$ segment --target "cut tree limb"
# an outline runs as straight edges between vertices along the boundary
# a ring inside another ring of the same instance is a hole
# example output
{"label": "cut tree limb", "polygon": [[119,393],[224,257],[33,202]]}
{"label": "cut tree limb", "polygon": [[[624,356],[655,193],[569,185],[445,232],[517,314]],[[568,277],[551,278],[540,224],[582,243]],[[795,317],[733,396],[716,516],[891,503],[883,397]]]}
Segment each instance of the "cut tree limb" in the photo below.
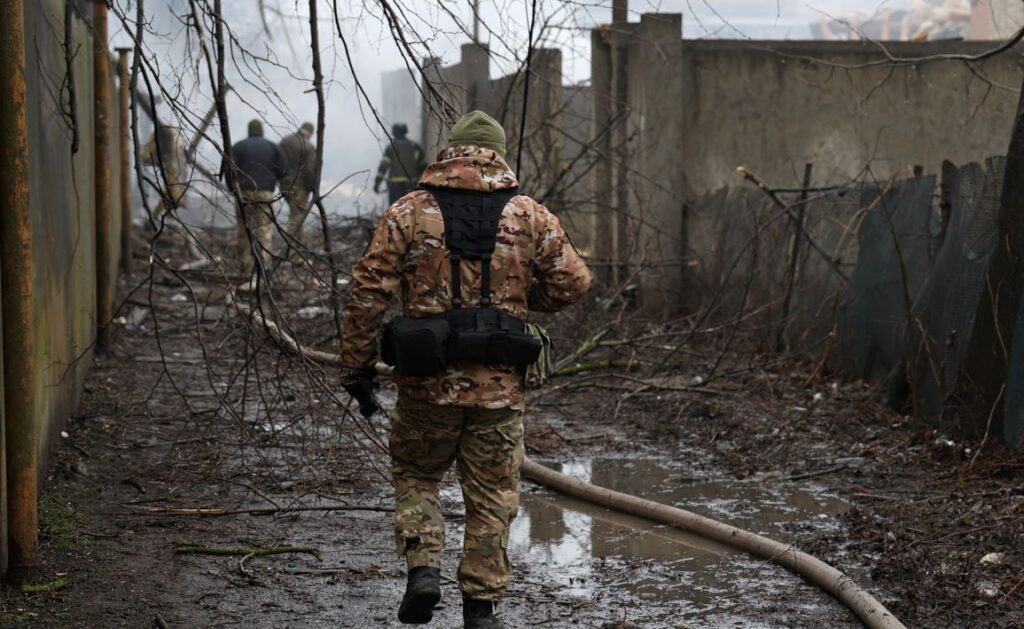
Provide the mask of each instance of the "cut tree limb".
{"label": "cut tree limb", "polygon": [[175,554],[254,557],[283,554],[306,554],[314,556],[319,561],[323,557],[318,549],[308,546],[291,546],[285,545],[270,547],[219,547],[185,546],[175,547]]}

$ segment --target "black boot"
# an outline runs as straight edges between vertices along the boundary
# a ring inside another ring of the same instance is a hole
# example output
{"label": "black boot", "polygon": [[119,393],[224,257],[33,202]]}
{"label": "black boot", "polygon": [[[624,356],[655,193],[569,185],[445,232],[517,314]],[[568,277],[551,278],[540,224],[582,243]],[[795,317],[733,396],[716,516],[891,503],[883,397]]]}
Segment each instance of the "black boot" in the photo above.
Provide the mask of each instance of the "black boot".
{"label": "black boot", "polygon": [[441,600],[440,579],[440,572],[437,568],[425,567],[416,567],[409,570],[406,590],[398,612],[398,619],[405,624],[426,624],[431,621],[434,607]]}
{"label": "black boot", "polygon": [[468,598],[463,596],[463,611],[464,625],[465,629],[504,629],[505,625],[494,612],[495,604],[491,601],[485,601]]}

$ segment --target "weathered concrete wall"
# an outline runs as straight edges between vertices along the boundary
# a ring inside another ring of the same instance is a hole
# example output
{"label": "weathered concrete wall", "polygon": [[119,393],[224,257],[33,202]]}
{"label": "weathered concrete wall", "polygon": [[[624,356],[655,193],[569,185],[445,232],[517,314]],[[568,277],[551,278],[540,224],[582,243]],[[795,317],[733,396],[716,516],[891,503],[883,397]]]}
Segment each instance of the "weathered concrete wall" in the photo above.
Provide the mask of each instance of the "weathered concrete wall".
{"label": "weathered concrete wall", "polygon": [[[1006,151],[1022,73],[1019,53],[1004,54],[969,67],[961,62],[937,62],[892,68],[863,66],[884,60],[875,44],[856,42],[775,42],[683,41],[681,79],[684,90],[678,109],[683,116],[685,149],[682,169],[691,194],[698,195],[736,182],[735,168],[744,165],[774,187],[798,187],[804,163],[814,163],[814,185],[852,180],[869,168],[876,178],[883,180],[921,164],[927,172],[939,172],[944,158],[962,164]],[[897,57],[922,57],[944,54],[978,54],[992,47],[986,42],[898,42],[885,45]]]}
{"label": "weathered concrete wall", "polygon": [[685,242],[684,223],[685,190],[681,176],[682,160],[686,152],[684,120],[679,106],[685,94],[678,69],[682,63],[680,37],[682,22],[679,14],[644,14],[639,23],[618,24],[592,32],[593,144],[600,161],[592,175],[593,195],[593,254],[605,280],[617,285],[632,277],[640,281],[640,300],[647,309],[662,310],[674,308],[682,298]]}
{"label": "weathered concrete wall", "polygon": [[628,168],[630,212],[625,215],[627,237],[636,238],[629,250],[630,267],[637,268],[646,265],[653,267],[652,272],[639,275],[643,303],[647,308],[665,310],[680,302],[683,296],[682,285],[683,257],[685,240],[683,181],[678,175],[680,164],[687,154],[684,122],[679,115],[679,105],[684,99],[687,86],[679,84],[677,70],[682,61],[681,50],[677,44],[682,28],[681,15],[644,15],[636,29],[634,41],[638,42],[629,55],[627,72],[629,125],[628,156],[622,167]]}
{"label": "weathered concrete wall", "polygon": [[[981,62],[943,61],[884,67],[885,56],[875,44],[857,42],[681,41],[679,14],[643,14],[639,23],[608,25],[592,31],[592,142],[603,161],[595,166],[590,182],[593,193],[586,237],[593,259],[612,268],[605,276],[613,281],[638,275],[642,288],[640,299],[647,308],[664,309],[675,304],[701,302],[688,285],[686,269],[695,265],[712,246],[698,234],[690,234],[690,206],[717,189],[741,184],[735,169],[743,165],[773,188],[800,187],[805,164],[814,164],[811,186],[908,178],[917,164],[927,172],[940,172],[943,159],[962,164],[1005,152],[1021,80],[1019,49]],[[992,48],[988,42],[887,42],[889,53],[903,59],[940,55],[975,55]]]}
{"label": "weathered concrete wall", "polygon": [[484,110],[505,127],[508,143],[507,162],[517,173],[523,192],[532,196],[556,213],[582,253],[592,259],[596,211],[592,178],[603,160],[592,141],[592,89],[585,85],[562,86],[562,52],[554,49],[536,49],[532,58],[524,138],[520,160],[520,127],[523,119],[526,73],[518,72],[492,79],[488,75],[489,58],[487,48],[468,43],[462,47],[462,57],[458,64],[444,67],[437,60],[429,59],[424,63],[423,144],[430,160],[446,145],[448,128],[457,117],[474,109]]}
{"label": "weathered concrete wall", "polygon": [[557,143],[556,149],[560,155],[560,166],[544,198],[544,203],[556,211],[564,228],[570,233],[575,245],[584,256],[591,257],[593,245],[591,239],[593,232],[593,187],[589,181],[597,165],[601,160],[591,143],[592,112],[592,91],[589,85],[562,85],[561,90],[561,106],[559,119],[553,130]]}
{"label": "weathered concrete wall", "polygon": [[[485,81],[477,86],[475,106],[491,115],[502,124],[506,132],[508,148],[507,161],[519,177],[523,191],[540,199],[547,199],[553,195],[553,187],[560,173],[563,139],[559,132],[564,106],[562,95],[562,62],[561,51],[552,49],[536,49],[531,62],[532,70],[527,78],[526,72],[516,73]],[[521,142],[520,133],[523,116],[527,80],[529,86],[525,111],[526,115],[525,136]]]}
{"label": "weathered concrete wall", "polygon": [[[26,72],[28,104],[30,193],[35,261],[36,326],[35,330],[36,402],[39,421],[40,473],[44,473],[47,451],[77,406],[82,383],[91,360],[91,348],[96,336],[96,293],[93,131],[93,41],[89,25],[75,15],[72,21],[73,83],[78,107],[72,112],[68,90],[61,91],[68,73],[64,57],[64,4],[63,0],[25,2]],[[104,226],[113,245],[111,276],[116,278],[120,251],[120,209],[117,183],[119,175],[116,140],[112,142],[110,160],[112,184],[111,224]],[[113,137],[119,127],[116,86],[113,82],[104,88],[111,90],[110,128]],[[78,152],[72,153],[73,129],[77,126],[79,141]]]}

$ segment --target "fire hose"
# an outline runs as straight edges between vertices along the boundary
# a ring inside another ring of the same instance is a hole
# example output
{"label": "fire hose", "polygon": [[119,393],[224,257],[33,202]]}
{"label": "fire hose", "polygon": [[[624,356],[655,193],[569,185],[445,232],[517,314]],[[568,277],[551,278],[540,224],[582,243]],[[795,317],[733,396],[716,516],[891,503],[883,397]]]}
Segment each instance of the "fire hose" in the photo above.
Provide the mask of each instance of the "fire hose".
{"label": "fire hose", "polygon": [[[871,629],[906,629],[904,625],[876,599],[845,574],[817,558],[786,544],[689,511],[594,485],[558,472],[526,458],[521,471],[523,476],[547,488],[567,496],[665,525],[675,527],[765,559],[788,569],[827,592],[853,612],[862,623]],[[234,306],[244,315],[252,318],[257,325],[261,325],[287,349],[317,362],[340,366],[340,356],[303,347],[276,324],[242,303],[235,302]],[[386,366],[378,365],[379,371]]]}
{"label": "fire hose", "polygon": [[550,469],[527,458],[523,463],[522,475],[556,492],[584,501],[669,526],[675,527],[766,559],[798,574],[814,585],[826,591],[847,607],[870,629],[905,629],[904,625],[878,601],[846,575],[822,561],[789,545],[685,510],[591,484]]}

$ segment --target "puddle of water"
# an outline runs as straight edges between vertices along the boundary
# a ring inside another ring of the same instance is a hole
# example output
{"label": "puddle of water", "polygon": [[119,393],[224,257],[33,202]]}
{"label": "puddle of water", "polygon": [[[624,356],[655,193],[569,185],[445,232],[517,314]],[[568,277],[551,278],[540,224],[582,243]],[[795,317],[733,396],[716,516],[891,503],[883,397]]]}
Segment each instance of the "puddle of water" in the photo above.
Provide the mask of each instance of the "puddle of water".
{"label": "puddle of water", "polygon": [[[674,614],[691,617],[717,611],[729,615],[739,593],[753,588],[752,597],[756,599],[760,588],[765,600],[777,600],[778,591],[793,579],[784,571],[704,538],[541,490],[523,492],[521,513],[511,529],[510,552],[515,560],[539,568],[575,595],[592,597],[609,587],[624,588],[642,600],[673,602]],[[799,533],[818,532],[837,525],[837,516],[849,509],[846,503],[819,493],[753,481],[687,482],[685,471],[669,462],[654,460],[594,459],[560,465],[562,472],[597,485],[687,509],[786,542],[796,541]],[[749,608],[749,592],[744,607]]]}

